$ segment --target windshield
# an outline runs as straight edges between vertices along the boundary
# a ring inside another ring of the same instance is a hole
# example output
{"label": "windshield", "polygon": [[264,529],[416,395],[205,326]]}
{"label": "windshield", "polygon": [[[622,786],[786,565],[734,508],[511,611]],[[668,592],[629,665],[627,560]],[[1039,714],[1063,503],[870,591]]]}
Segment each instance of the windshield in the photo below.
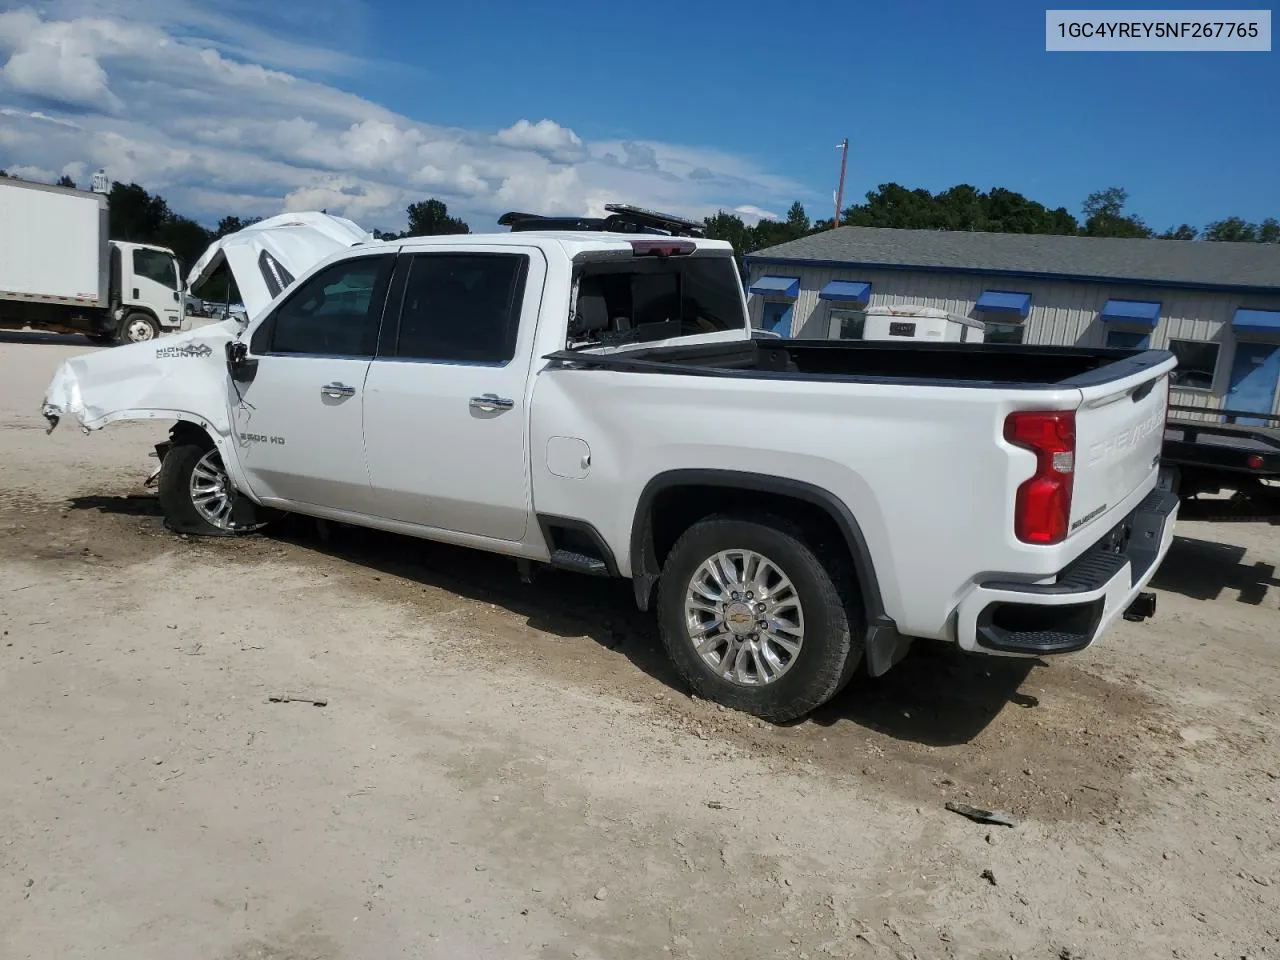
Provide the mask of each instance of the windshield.
{"label": "windshield", "polygon": [[571,349],[651,341],[745,329],[748,324],[737,274],[729,257],[690,257],[678,259],[640,259],[583,264],[577,272],[577,297],[570,320],[568,345]]}

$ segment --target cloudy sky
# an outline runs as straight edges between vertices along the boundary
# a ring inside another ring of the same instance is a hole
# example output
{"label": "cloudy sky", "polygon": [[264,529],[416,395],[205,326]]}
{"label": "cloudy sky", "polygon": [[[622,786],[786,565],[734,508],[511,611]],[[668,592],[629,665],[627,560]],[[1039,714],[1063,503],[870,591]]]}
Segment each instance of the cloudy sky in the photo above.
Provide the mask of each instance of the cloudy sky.
{"label": "cloudy sky", "polygon": [[[811,191],[746,159],[702,146],[636,138],[586,139],[559,118],[530,112],[503,125],[443,125],[433,121],[429,99],[410,117],[350,91],[356,85],[402,88],[427,82],[413,66],[376,60],[359,52],[376,11],[358,2],[308,4],[287,0],[273,4],[266,19],[252,11],[269,5],[168,0],[102,3],[68,0],[0,11],[0,166],[21,177],[50,180],[65,172],[82,183],[100,166],[116,181],[134,181],[164,195],[174,209],[210,223],[225,213],[267,215],[281,210],[328,209],[371,227],[401,227],[406,203],[433,195],[482,228],[507,209],[584,214],[616,199],[696,215],[734,208],[751,217],[784,211],[791,201]],[[324,33],[343,39],[343,50],[319,41]]]}
{"label": "cloudy sky", "polygon": [[700,217],[722,209],[779,216],[798,198],[814,218],[830,216],[841,138],[851,139],[847,203],[888,181],[939,191],[957,183],[1005,187],[1078,214],[1086,194],[1114,184],[1128,189],[1131,209],[1158,229],[1238,214],[1254,221],[1279,214],[1280,54],[1045,53],[1045,10],[1020,0],[904,0],[890,4],[850,4],[845,0],[605,3],[593,0],[255,0],[0,0],[0,167],[40,180],[67,172],[80,181],[96,167],[164,194],[173,208],[209,223],[224,215],[322,207],[384,230],[402,227],[407,202],[435,195],[481,230],[507,209],[586,214],[609,201],[632,202]]}

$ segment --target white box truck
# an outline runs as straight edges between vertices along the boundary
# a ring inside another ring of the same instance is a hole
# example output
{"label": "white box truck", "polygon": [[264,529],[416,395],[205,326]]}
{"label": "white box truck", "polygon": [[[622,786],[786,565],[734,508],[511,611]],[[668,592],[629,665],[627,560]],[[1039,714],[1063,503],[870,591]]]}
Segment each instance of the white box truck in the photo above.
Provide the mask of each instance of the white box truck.
{"label": "white box truck", "polygon": [[80,333],[99,343],[144,341],[181,327],[183,316],[183,294],[177,259],[171,250],[154,245],[108,240],[108,196],[100,193],[0,177],[0,329],[33,329],[64,333]]}

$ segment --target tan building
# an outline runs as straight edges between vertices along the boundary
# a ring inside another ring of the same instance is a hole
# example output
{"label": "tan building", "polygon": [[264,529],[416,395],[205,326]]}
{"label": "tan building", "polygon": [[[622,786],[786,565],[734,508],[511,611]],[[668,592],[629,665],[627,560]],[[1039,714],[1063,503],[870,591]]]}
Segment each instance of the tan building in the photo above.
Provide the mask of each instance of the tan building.
{"label": "tan building", "polygon": [[1280,414],[1280,245],[843,227],[756,252],[746,257],[748,301],[753,324],[787,336],[808,338],[859,337],[867,306],[906,304],[933,307],[984,321],[986,342],[1132,347],[1147,346],[1172,350],[1180,362],[1174,377],[1174,402]]}

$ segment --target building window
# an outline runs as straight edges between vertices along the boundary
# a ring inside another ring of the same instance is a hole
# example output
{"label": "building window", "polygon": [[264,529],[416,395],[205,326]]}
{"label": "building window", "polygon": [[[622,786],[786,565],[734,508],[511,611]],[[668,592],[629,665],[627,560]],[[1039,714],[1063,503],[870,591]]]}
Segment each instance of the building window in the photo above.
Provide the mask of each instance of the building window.
{"label": "building window", "polygon": [[1169,349],[1177,359],[1177,366],[1171,374],[1171,385],[1185,389],[1212,390],[1219,353],[1219,344],[1213,342],[1182,340],[1170,340]]}
{"label": "building window", "polygon": [[1110,348],[1135,349],[1145,350],[1149,348],[1149,333],[1112,329],[1107,331],[1106,340],[1106,346]]}
{"label": "building window", "polygon": [[835,339],[842,339],[863,340],[866,315],[864,311],[834,310],[830,312],[829,337]]}
{"label": "building window", "polygon": [[988,321],[984,325],[984,342],[1002,344],[1020,344],[1024,342],[1025,331],[1023,325],[1018,323],[1005,323]]}

